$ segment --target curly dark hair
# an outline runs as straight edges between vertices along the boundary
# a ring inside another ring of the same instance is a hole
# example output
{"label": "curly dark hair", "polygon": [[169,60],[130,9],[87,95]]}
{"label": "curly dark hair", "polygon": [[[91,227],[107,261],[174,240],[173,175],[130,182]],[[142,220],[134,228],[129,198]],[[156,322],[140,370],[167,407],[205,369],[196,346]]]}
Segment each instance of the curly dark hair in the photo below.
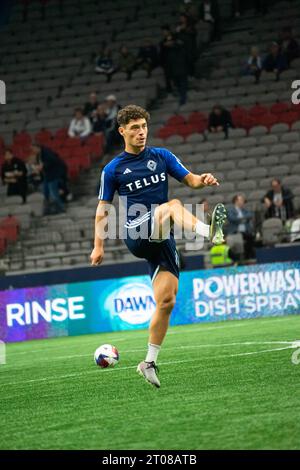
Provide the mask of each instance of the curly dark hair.
{"label": "curly dark hair", "polygon": [[139,106],[135,105],[127,105],[122,109],[118,112],[117,119],[119,126],[123,126],[128,124],[130,120],[134,120],[144,118],[148,124],[149,120],[150,122],[150,115],[146,110]]}

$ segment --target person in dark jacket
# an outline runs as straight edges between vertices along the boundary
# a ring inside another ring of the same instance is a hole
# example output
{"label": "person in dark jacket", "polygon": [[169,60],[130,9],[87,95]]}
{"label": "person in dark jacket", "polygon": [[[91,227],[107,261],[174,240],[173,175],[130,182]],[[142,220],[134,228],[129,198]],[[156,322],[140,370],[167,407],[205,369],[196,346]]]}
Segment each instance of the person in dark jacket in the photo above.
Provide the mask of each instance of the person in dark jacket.
{"label": "person in dark jacket", "polygon": [[263,63],[263,69],[268,72],[273,72],[275,75],[276,80],[279,80],[280,75],[282,71],[286,70],[288,67],[287,59],[286,58],[282,53],[279,45],[277,42],[273,42],[270,49],[270,52],[266,57]]}
{"label": "person in dark jacket", "polygon": [[45,215],[50,214],[50,201],[53,200],[55,213],[65,212],[63,200],[59,191],[63,188],[66,188],[67,174],[67,168],[64,162],[57,154],[47,147],[33,145],[31,148],[32,158],[37,164],[39,169],[43,175],[43,189],[45,200]]}
{"label": "person in dark jacket", "polygon": [[84,109],[83,111],[84,115],[90,119],[92,122],[92,118],[95,114],[98,104],[97,95],[95,92],[91,92],[89,97],[89,101],[85,103]]}
{"label": "person in dark jacket", "polygon": [[99,104],[96,110],[91,119],[93,129],[93,133],[98,134],[103,132],[104,133],[106,129],[106,109],[104,104]]}
{"label": "person in dark jacket", "polygon": [[210,40],[212,41],[221,39],[221,29],[220,14],[218,0],[204,0],[200,6],[200,19],[205,22],[211,25],[211,35]]}
{"label": "person in dark jacket", "polygon": [[162,35],[162,39],[159,44],[159,61],[164,71],[166,87],[166,92],[168,93],[172,93],[172,84],[170,74],[169,65],[168,67],[169,61],[168,57],[170,50],[168,43],[169,39],[168,38],[171,34],[171,30],[169,26],[170,25],[163,25],[161,28]]}
{"label": "person in dark jacket", "polygon": [[286,58],[288,65],[289,66],[291,62],[295,59],[300,57],[300,48],[298,43],[294,37],[293,34],[291,27],[287,26],[287,27],[283,28],[279,42],[283,56]]}
{"label": "person in dark jacket", "polygon": [[3,184],[7,186],[7,196],[19,195],[23,198],[23,203],[26,203],[27,191],[27,169],[25,164],[20,158],[14,157],[12,152],[10,149],[6,149],[4,156],[5,160],[3,164],[1,173],[2,179]]}
{"label": "person in dark jacket", "polygon": [[266,211],[265,218],[277,217],[284,221],[291,219],[294,215],[294,209],[293,200],[294,196],[291,190],[282,186],[279,179],[273,179],[271,183],[272,188],[266,194],[263,199],[263,201],[267,210]]}
{"label": "person in dark jacket", "polygon": [[136,61],[136,65],[146,70],[148,74],[148,76],[150,76],[152,71],[158,64],[158,52],[156,46],[153,44],[151,39],[145,39],[144,44],[144,45],[140,47]]}
{"label": "person in dark jacket", "polygon": [[227,140],[228,136],[228,132],[229,128],[233,128],[234,126],[232,120],[232,118],[230,112],[221,106],[217,105],[212,109],[212,111],[209,116],[209,120],[208,127],[209,131],[213,133],[223,132],[225,133],[225,137]]}
{"label": "person in dark jacket", "polygon": [[168,52],[166,61],[166,65],[169,75],[171,79],[178,91],[179,97],[179,104],[180,106],[185,104],[187,100],[188,80],[188,58],[186,50],[183,41],[179,39],[176,35],[170,33],[167,37],[164,45],[168,48]]}
{"label": "person in dark jacket", "polygon": [[183,42],[187,55],[189,75],[194,75],[195,62],[197,58],[197,35],[196,30],[194,25],[186,14],[181,14],[179,18],[179,23],[176,28],[177,38]]}

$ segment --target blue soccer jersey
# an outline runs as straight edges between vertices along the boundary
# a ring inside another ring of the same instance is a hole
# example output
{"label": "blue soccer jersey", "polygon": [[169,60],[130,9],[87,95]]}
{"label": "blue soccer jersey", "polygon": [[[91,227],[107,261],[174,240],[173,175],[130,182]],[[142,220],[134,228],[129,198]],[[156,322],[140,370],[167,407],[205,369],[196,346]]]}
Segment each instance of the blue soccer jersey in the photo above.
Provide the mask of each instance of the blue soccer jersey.
{"label": "blue soccer jersey", "polygon": [[[169,238],[158,242],[151,239],[153,224],[153,205],[157,206],[168,201],[168,174],[181,182],[189,172],[175,155],[166,149],[150,147],[146,147],[141,153],[137,155],[124,152],[115,158],[108,164],[104,168],[101,175],[101,181],[99,199],[104,201],[111,202],[116,191],[122,198],[126,197],[126,221],[124,225],[125,233],[124,241],[128,248],[136,257],[147,259],[150,275],[153,282],[161,265],[179,278],[179,259],[172,230]],[[143,208],[138,210],[139,215],[133,210],[129,209],[142,204]],[[136,230],[139,234],[136,239]]]}
{"label": "blue soccer jersey", "polygon": [[[128,209],[134,204],[143,204],[149,212],[152,205],[159,205],[168,201],[168,175],[170,175],[180,182],[189,172],[175,155],[168,150],[163,148],[147,147],[138,155],[128,153],[125,151],[114,159],[104,167],[101,176],[101,183],[99,195],[99,200],[111,202],[116,191],[122,197],[126,196]],[[128,214],[127,216],[128,220],[137,216]]]}

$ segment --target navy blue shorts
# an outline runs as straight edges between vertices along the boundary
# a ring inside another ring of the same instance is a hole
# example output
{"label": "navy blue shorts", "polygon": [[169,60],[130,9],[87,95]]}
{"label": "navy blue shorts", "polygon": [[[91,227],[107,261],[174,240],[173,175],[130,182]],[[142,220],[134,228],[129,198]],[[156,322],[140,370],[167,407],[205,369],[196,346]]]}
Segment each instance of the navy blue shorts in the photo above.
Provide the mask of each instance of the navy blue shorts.
{"label": "navy blue shorts", "polygon": [[152,241],[150,237],[152,229],[151,220],[149,220],[142,224],[143,228],[147,230],[148,238],[140,238],[132,239],[130,236],[130,228],[127,229],[127,235],[124,240],[126,245],[131,253],[136,257],[145,259],[148,263],[149,271],[152,283],[161,265],[167,270],[179,278],[179,269],[180,265],[179,260],[179,256],[176,247],[176,243],[172,231],[171,232],[169,238],[161,241]]}

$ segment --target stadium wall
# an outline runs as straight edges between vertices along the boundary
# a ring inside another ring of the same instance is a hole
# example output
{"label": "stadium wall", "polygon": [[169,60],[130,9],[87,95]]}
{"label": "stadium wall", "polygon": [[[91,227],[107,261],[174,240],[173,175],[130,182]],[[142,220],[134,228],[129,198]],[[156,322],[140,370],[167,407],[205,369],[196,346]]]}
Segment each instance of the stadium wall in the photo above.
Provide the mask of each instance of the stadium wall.
{"label": "stadium wall", "polygon": [[[7,342],[23,341],[61,336],[67,336],[142,328],[148,327],[155,306],[149,275],[140,275],[113,279],[96,280],[78,283],[60,284],[49,286],[20,289],[0,292],[0,340]],[[300,314],[300,262],[288,262],[210,270],[202,270],[182,272],[176,305],[171,318],[171,325],[187,324],[294,314]]]}

